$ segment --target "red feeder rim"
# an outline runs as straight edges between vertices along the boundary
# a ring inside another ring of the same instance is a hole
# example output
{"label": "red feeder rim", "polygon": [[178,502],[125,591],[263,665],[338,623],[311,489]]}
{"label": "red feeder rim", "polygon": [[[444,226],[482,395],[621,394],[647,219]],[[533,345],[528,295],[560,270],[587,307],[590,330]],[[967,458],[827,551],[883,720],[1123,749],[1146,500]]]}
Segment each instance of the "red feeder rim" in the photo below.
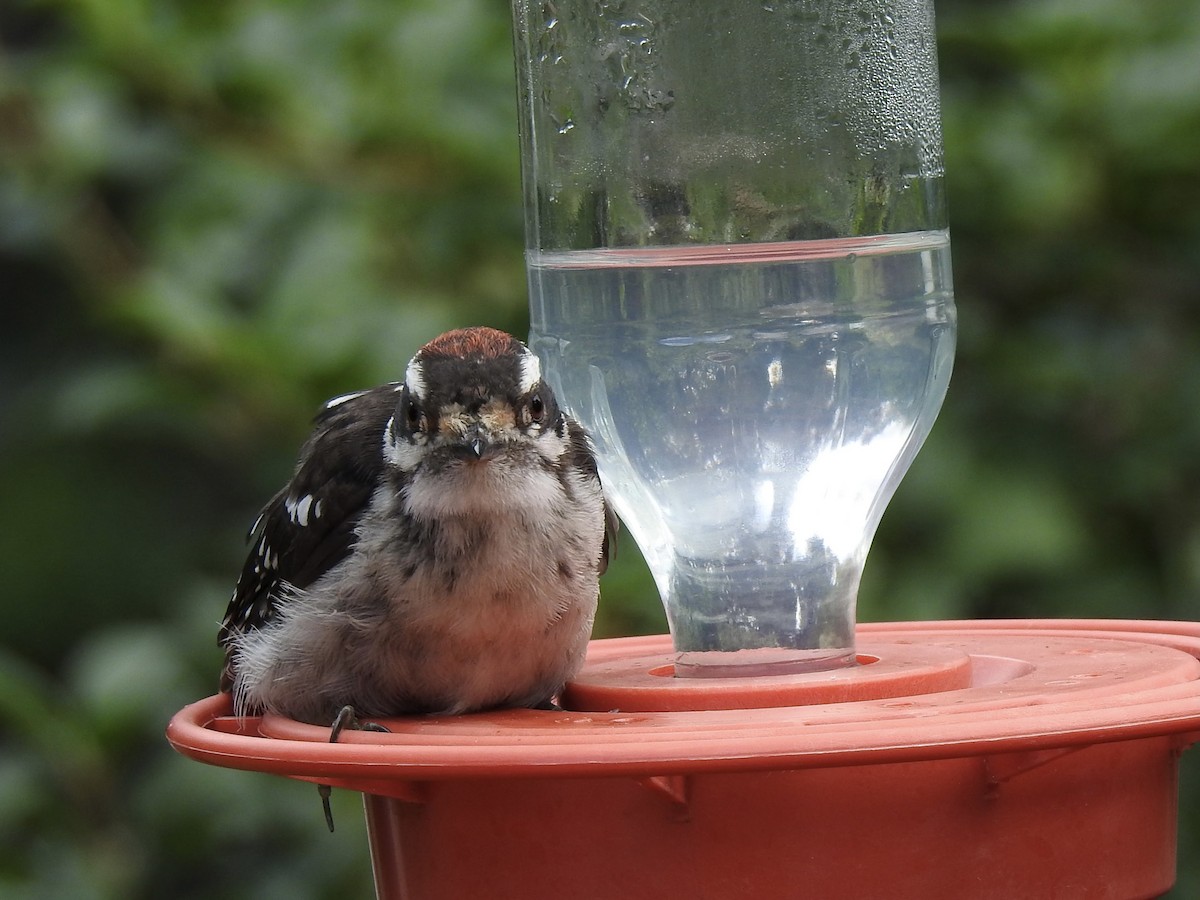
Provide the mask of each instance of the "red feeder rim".
{"label": "red feeder rim", "polygon": [[858,665],[826,672],[752,678],[670,678],[674,654],[667,635],[592,641],[584,669],[564,694],[567,711],[506,710],[453,717],[403,717],[379,720],[390,733],[352,732],[330,745],[328,729],[273,716],[234,718],[228,695],[213,696],[187,706],[173,717],[166,735],[178,752],[209,764],[321,781],[369,793],[401,796],[413,781],[494,777],[640,776],[834,767],[1060,749],[1173,734],[1182,748],[1200,738],[1200,623],[1111,620],[995,620],[866,624],[858,626]]}

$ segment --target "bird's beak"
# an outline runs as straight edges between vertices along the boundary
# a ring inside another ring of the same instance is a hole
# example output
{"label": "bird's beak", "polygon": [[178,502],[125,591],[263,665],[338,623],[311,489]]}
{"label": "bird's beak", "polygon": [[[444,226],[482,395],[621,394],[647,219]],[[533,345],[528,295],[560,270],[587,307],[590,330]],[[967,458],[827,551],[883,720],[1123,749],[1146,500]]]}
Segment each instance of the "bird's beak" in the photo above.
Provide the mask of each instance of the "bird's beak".
{"label": "bird's beak", "polygon": [[456,456],[469,462],[484,461],[497,451],[502,440],[501,435],[507,423],[485,409],[478,414],[459,410],[442,416],[439,425],[442,446]]}
{"label": "bird's beak", "polygon": [[468,459],[481,460],[489,450],[492,444],[480,424],[474,424],[463,434],[461,446],[464,454]]}

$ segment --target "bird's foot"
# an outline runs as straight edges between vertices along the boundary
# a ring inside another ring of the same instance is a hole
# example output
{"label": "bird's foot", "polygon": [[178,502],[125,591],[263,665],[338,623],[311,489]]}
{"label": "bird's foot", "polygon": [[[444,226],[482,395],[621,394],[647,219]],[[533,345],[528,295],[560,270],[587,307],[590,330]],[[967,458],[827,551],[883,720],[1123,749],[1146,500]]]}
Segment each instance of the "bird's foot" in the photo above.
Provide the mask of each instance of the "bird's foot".
{"label": "bird's foot", "polygon": [[[346,704],[338,713],[331,725],[329,743],[336,743],[345,729],[388,733],[387,727],[374,722],[360,722],[352,706]],[[327,784],[317,784],[327,827],[331,833],[335,831],[330,802],[332,786]]]}
{"label": "bird's foot", "polygon": [[386,727],[374,722],[360,722],[352,705],[347,705],[342,707],[332,723],[329,740],[330,743],[336,743],[345,729],[385,733],[389,731]]}

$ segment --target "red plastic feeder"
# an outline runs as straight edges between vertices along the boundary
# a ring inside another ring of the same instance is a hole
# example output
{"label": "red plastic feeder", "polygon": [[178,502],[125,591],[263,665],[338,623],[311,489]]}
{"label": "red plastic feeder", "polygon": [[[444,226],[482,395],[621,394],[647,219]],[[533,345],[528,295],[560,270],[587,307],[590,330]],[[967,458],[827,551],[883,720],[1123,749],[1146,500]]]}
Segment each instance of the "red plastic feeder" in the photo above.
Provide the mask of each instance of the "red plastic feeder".
{"label": "red plastic feeder", "polygon": [[327,729],[274,717],[235,719],[225,696],[209,697],[178,712],[167,731],[174,748],[201,762],[322,782],[364,793],[377,890],[381,898],[797,898],[1139,898],[1166,892],[1175,878],[1178,756],[1200,736],[1200,624],[1115,621],[939,622],[860,625],[857,666],[826,672],[755,678],[673,679],[671,639],[661,636],[593,641],[585,668],[565,694],[566,712],[514,710],[449,718],[417,717],[386,720],[390,734],[355,732],[330,745]]}

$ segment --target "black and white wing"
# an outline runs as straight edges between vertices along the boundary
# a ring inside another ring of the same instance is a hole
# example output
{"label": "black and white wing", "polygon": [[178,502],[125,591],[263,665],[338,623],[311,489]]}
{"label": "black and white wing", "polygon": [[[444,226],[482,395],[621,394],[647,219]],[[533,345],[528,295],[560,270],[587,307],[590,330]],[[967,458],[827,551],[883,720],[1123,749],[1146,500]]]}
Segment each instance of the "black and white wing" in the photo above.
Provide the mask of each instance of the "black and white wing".
{"label": "black and white wing", "polygon": [[236,635],[272,622],[289,595],[289,587],[304,589],[352,553],[356,527],[383,475],[383,433],[396,408],[401,384],[390,384],[328,400],[317,415],[314,430],[302,448],[292,480],[265,506],[249,533],[251,548],[221,626],[217,642],[227,650],[220,690],[231,690],[235,673],[231,645]]}

